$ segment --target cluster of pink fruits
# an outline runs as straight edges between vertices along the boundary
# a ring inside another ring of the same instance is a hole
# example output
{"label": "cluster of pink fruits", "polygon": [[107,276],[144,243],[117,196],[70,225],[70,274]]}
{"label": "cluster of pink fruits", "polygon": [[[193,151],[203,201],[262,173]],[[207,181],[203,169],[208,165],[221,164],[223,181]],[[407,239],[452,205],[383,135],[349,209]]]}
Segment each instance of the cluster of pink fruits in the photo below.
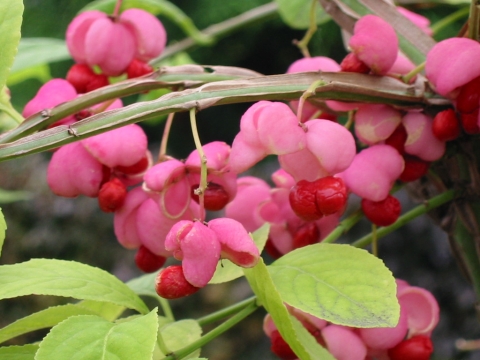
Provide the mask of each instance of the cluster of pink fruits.
{"label": "cluster of pink fruits", "polygon": [[[326,347],[335,358],[341,360],[428,360],[433,351],[433,347],[430,336],[439,319],[439,310],[437,302],[430,292],[418,287],[412,286],[402,280],[397,280],[397,297],[401,307],[399,323],[395,328],[355,328],[335,325],[294,308],[289,308],[290,313],[297,318],[322,346]],[[271,317],[268,314],[264,320],[264,331],[271,340],[271,351],[284,360],[295,360],[297,357],[280,335]]]}
{"label": "cluster of pink fruits", "polygon": [[[308,102],[295,101],[289,105],[280,102],[262,101],[253,104],[240,119],[240,130],[231,147],[224,142],[213,142],[202,146],[207,162],[207,187],[200,202],[198,191],[202,160],[197,149],[184,161],[168,158],[155,164],[147,148],[147,138],[139,125],[130,125],[61,147],[54,152],[48,170],[48,183],[55,194],[67,197],[82,195],[97,197],[102,210],[114,213],[114,229],[119,242],[128,249],[137,249],[136,262],[139,268],[147,272],[158,271],[170,255],[182,263],[162,269],[157,278],[156,291],[165,298],[176,298],[191,294],[208,284],[214,274],[219,259],[228,259],[242,267],[253,267],[260,257],[259,251],[248,233],[268,222],[271,226],[266,249],[275,258],[301,247],[319,242],[337,226],[351,194],[359,195],[363,212],[376,225],[387,226],[395,222],[402,210],[399,201],[389,194],[395,181],[410,182],[427,174],[430,163],[443,157],[447,141],[455,140],[463,130],[469,134],[479,133],[480,81],[480,45],[471,39],[453,38],[439,43],[429,52],[426,64],[426,75],[435,91],[451,100],[455,106],[432,117],[420,111],[403,111],[388,105],[326,101],[321,109]],[[45,84],[24,109],[26,116],[75,98],[80,94],[108,84],[108,77],[127,73],[133,77],[150,70],[144,63],[159,54],[165,45],[165,31],[157,19],[143,10],[129,9],[114,19],[100,12],[85,12],[74,19],[67,31],[67,44],[76,63],[65,79],[55,79]],[[398,298],[402,308],[399,325],[391,329],[353,329],[330,324],[292,309],[308,330],[340,360],[389,359],[428,359],[432,351],[430,335],[438,320],[438,306],[432,294],[398,280]],[[348,44],[353,51],[339,64],[327,57],[302,58],[290,66],[288,73],[307,71],[356,72],[398,77],[414,69],[415,65],[399,53],[398,40],[394,29],[378,16],[368,15],[358,21]],[[263,180],[252,176],[236,177],[269,155],[277,155],[281,168],[272,175],[273,187]],[[283,359],[296,359],[267,316],[264,329],[272,341],[272,350]],[[121,100],[79,112],[55,124],[68,124],[109,108],[122,107]],[[354,135],[337,121],[337,115],[354,109]],[[399,10],[428,33],[428,20],[405,10]],[[205,222],[205,210],[223,211],[225,216]],[[357,152],[356,138],[363,149]],[[356,346],[343,347],[342,341]]]}

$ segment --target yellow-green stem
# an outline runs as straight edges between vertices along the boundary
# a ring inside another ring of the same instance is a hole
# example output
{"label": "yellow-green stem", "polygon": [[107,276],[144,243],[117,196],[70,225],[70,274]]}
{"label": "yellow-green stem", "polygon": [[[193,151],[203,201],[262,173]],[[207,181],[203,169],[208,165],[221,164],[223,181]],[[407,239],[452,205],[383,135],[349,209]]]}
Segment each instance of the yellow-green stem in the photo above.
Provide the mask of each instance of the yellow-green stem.
{"label": "yellow-green stem", "polygon": [[310,52],[309,54],[308,46],[309,42],[317,30],[316,17],[316,7],[318,0],[312,0],[311,2],[310,13],[310,20],[309,27],[302,40],[298,41],[296,44],[302,53],[304,57],[310,57]]}
{"label": "yellow-green stem", "polygon": [[479,23],[478,25],[480,9],[479,8],[479,4],[478,0],[471,0],[470,9],[470,14],[468,22],[468,37],[474,40],[478,40],[479,30]]}
{"label": "yellow-green stem", "polygon": [[354,110],[350,110],[348,113],[348,117],[347,121],[344,126],[346,129],[350,129],[353,124],[354,120],[354,116],[355,112]]}
{"label": "yellow-green stem", "polygon": [[181,359],[190,354],[194,351],[200,348],[220,335],[238,323],[259,308],[253,301],[236,314],[206,334],[196,341],[188,345],[183,348],[178,350],[173,353],[169,354],[161,360],[177,360]]}
{"label": "yellow-green stem", "polygon": [[470,9],[468,6],[466,6],[441,19],[430,27],[433,33],[433,35],[435,35],[440,31],[449,26],[454,22],[466,16],[468,16]]}
{"label": "yellow-green stem", "polygon": [[377,257],[378,257],[378,241],[377,230],[377,226],[374,224],[372,224],[372,254]]}
{"label": "yellow-green stem", "polygon": [[419,65],[414,69],[405,75],[401,76],[402,81],[408,84],[411,80],[413,78],[422,71],[424,70],[425,66],[426,63],[424,61],[423,63]]}
{"label": "yellow-green stem", "polygon": [[196,121],[196,108],[192,108],[190,111],[190,120],[192,132],[196,148],[199,154],[201,164],[200,181],[199,187],[194,192],[199,196],[200,214],[200,219],[202,222],[205,218],[204,196],[205,191],[207,187],[207,159],[203,151],[197,128]]}
{"label": "yellow-green stem", "polygon": [[[395,223],[389,226],[384,227],[380,227],[377,231],[377,239],[381,238],[403,226],[415,218],[426,213],[430,210],[440,206],[444,204],[453,200],[456,194],[455,190],[451,189],[432,198],[427,201],[421,205],[418,206],[399,217]],[[367,246],[372,243],[374,234],[370,233],[359,239],[352,244],[353,246],[363,248]]]}
{"label": "yellow-green stem", "polygon": [[166,155],[168,140],[175,113],[171,112],[168,116],[165,125],[164,131],[162,137],[158,158],[158,163],[162,162],[166,160]]}
{"label": "yellow-green stem", "polygon": [[299,100],[299,102],[297,110],[297,116],[299,123],[302,123],[302,116],[304,104],[307,98],[312,97],[314,94],[315,96],[315,90],[317,87],[325,85],[325,82],[321,80],[312,83],[308,88],[302,95]]}
{"label": "yellow-green stem", "polygon": [[325,243],[331,243],[335,242],[338,238],[346,233],[362,218],[363,214],[362,210],[358,210],[350,215],[342,221],[339,224],[322,242]]}

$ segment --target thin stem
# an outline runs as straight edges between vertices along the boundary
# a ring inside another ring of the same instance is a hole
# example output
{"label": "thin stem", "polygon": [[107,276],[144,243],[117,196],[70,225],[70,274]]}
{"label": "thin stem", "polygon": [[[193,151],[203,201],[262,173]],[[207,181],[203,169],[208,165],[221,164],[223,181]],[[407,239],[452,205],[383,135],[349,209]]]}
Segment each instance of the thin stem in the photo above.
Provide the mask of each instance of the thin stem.
{"label": "thin stem", "polygon": [[458,350],[463,351],[472,351],[479,350],[480,348],[480,339],[472,340],[459,339],[455,341],[455,346]]}
{"label": "thin stem", "polygon": [[177,360],[181,359],[190,354],[194,351],[202,347],[206,344],[222,334],[238,323],[259,308],[254,301],[252,303],[233,316],[217,327],[206,334],[196,341],[190,344],[179,350],[167,355],[167,356],[161,360]]}
{"label": "thin stem", "polygon": [[[403,226],[409,222],[417,217],[426,213],[432,209],[436,208],[454,199],[456,192],[452,189],[436,196],[428,200],[423,204],[418,206],[399,217],[395,223],[389,226],[385,227],[380,227],[377,231],[377,235],[378,239],[379,239],[394,231]],[[354,246],[363,248],[372,243],[373,238],[373,234],[371,233],[359,239],[352,244]]]}
{"label": "thin stem", "polygon": [[199,187],[194,190],[195,194],[199,196],[200,214],[200,219],[202,222],[205,218],[204,195],[205,191],[207,187],[207,159],[202,147],[197,128],[196,121],[196,108],[192,108],[190,111],[190,120],[192,132],[196,148],[199,154],[201,165],[200,178],[200,182]]}
{"label": "thin stem", "polygon": [[378,242],[377,229],[377,225],[373,224],[372,224],[372,254],[377,257],[378,257]]}
{"label": "thin stem", "polygon": [[222,319],[237,313],[249,305],[256,302],[257,298],[255,296],[244,300],[231,306],[225,308],[210,314],[196,320],[200,326],[204,326]]}
{"label": "thin stem", "polygon": [[169,136],[175,113],[171,112],[168,116],[165,125],[164,131],[162,137],[158,158],[158,163],[162,162],[166,160],[166,156],[167,146]]}
{"label": "thin stem", "polygon": [[340,224],[321,242],[323,243],[331,243],[335,242],[338,238],[346,233],[362,218],[363,214],[360,210],[357,210],[357,211],[349,215],[347,218],[340,222]]}
{"label": "thin stem", "polygon": [[349,130],[353,124],[354,120],[354,116],[355,112],[354,110],[350,110],[349,112],[348,110],[348,116],[347,121],[344,126],[345,128]]}
{"label": "thin stem", "polygon": [[314,96],[316,88],[325,85],[325,82],[321,80],[312,83],[308,88],[302,95],[299,100],[299,104],[297,110],[297,118],[300,124],[301,122],[302,124],[302,119],[303,107],[306,100],[310,97]]}
{"label": "thin stem", "polygon": [[408,73],[402,76],[401,75],[401,80],[407,84],[411,81],[412,77],[413,78],[422,71],[424,70],[426,62],[423,62],[423,63],[419,65],[414,69]]}
{"label": "thin stem", "polygon": [[470,8],[469,10],[470,14],[468,22],[468,37],[474,40],[478,40],[478,27],[479,13],[478,0],[471,0]]}
{"label": "thin stem", "polygon": [[309,18],[310,18],[309,27],[302,40],[297,42],[296,43],[297,47],[299,48],[302,53],[304,57],[310,57],[310,52],[309,54],[308,46],[309,42],[317,30],[316,15],[316,7],[318,0],[312,0],[311,3]]}
{"label": "thin stem", "polygon": [[[266,20],[278,16],[277,9],[279,8],[275,2],[271,2],[248,11],[238,16],[229,19],[223,22],[209,26],[202,31],[202,33],[216,40],[226,36],[240,29],[248,27],[256,23],[262,23]],[[198,45],[193,39],[189,37],[167,47],[160,56],[150,61],[150,66],[156,66],[163,60],[172,56],[180,52],[188,50]]]}
{"label": "thin stem", "polygon": [[464,7],[443,18],[434,24],[430,27],[433,33],[433,35],[435,35],[440,31],[449,26],[454,22],[466,16],[468,16],[470,9],[469,7]]}
{"label": "thin stem", "polygon": [[11,108],[6,106],[1,108],[1,111],[3,111],[8,115],[12,118],[11,119],[15,122],[15,125],[21,124],[24,120],[23,116],[19,113],[12,107]]}
{"label": "thin stem", "polygon": [[115,18],[117,18],[119,15],[123,0],[117,0],[114,10],[113,14],[111,15]]}
{"label": "thin stem", "polygon": [[172,322],[176,321],[175,320],[170,304],[166,299],[159,296],[158,295],[158,300],[162,308],[164,314],[166,318]]}

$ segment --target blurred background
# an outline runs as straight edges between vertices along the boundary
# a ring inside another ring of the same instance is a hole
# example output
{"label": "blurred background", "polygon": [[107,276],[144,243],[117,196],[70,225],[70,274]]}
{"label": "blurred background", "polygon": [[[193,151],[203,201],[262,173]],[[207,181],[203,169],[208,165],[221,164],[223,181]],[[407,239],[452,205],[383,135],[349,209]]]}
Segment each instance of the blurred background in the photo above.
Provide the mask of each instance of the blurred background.
{"label": "blurred background", "polygon": [[[54,196],[46,184],[46,169],[50,153],[34,155],[0,164],[0,189],[28,191],[25,200],[0,204],[5,215],[8,227],[7,236],[0,264],[11,264],[35,258],[54,258],[78,261],[107,270],[125,281],[141,275],[134,265],[135,252],[126,250],[117,243],[113,231],[113,215],[100,212],[96,199],[85,198],[67,199]],[[450,252],[447,236],[427,217],[421,217],[395,233],[381,240],[379,254],[396,277],[430,290],[441,304],[441,320],[432,337],[435,345],[435,359],[448,359],[469,360],[480,359],[480,352],[461,352],[455,349],[455,341],[460,338],[471,339],[480,338],[480,323],[474,312],[475,297],[468,283],[460,273]],[[302,56],[292,41],[303,37],[304,31],[289,28],[277,14],[265,21],[239,30],[209,47],[197,47],[188,51],[188,56],[198,64],[236,66],[249,68],[264,74],[283,74],[290,64]],[[212,360],[275,359],[269,349],[270,343],[261,328],[264,312],[258,311],[242,323],[204,348],[202,355]],[[22,31],[22,37],[45,37],[64,39],[66,27],[78,11],[91,2],[83,0],[24,0],[25,10]],[[227,284],[209,286],[191,297],[171,302],[177,319],[200,317],[250,296],[250,290],[243,278]],[[188,14],[200,30],[268,2],[263,0],[224,1],[213,0],[175,0],[174,4]],[[205,144],[216,139],[231,143],[239,128],[239,119],[250,103],[209,108],[198,114],[200,138]],[[70,301],[48,297],[25,297],[0,301],[0,326],[4,326],[22,317],[51,305]],[[328,56],[340,62],[346,54],[338,27],[331,20],[322,24],[310,43],[310,54]],[[168,154],[183,159],[194,149],[187,114],[177,114],[175,119],[169,143]],[[435,1],[409,7],[429,17],[434,23],[466,5],[460,1],[450,1],[451,5]],[[12,101],[19,112],[34,95],[42,83],[38,79],[30,79],[11,85]],[[157,153],[163,128],[161,119],[143,125],[148,135],[152,152]],[[172,21],[160,16],[167,30],[170,45],[186,36]],[[50,77],[64,77],[73,61],[66,60],[49,64]],[[267,180],[277,165],[274,160],[268,159],[254,169],[254,174]],[[349,242],[369,232],[370,224],[362,222],[340,241]],[[461,18],[436,35],[437,40],[456,35],[466,18]],[[11,341],[10,345],[40,340],[48,331],[40,331]],[[406,211],[415,205],[404,191],[398,195]],[[133,97],[126,99],[127,104],[137,100]]]}

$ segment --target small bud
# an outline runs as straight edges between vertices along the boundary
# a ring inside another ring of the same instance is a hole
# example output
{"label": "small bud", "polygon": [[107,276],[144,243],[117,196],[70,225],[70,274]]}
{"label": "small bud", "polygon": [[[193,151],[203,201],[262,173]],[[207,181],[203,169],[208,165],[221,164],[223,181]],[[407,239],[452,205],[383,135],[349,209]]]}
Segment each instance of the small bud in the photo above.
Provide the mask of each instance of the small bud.
{"label": "small bud", "polygon": [[394,196],[388,195],[386,199],[376,202],[365,199],[362,199],[361,206],[363,211],[365,215],[370,221],[376,225],[381,226],[387,226],[393,224],[398,218],[400,214],[401,210],[401,205],[399,201]]}
{"label": "small bud", "polygon": [[391,360],[403,360],[407,359],[412,360],[429,360],[431,355],[433,352],[433,345],[430,337],[419,335],[406,340],[401,342],[394,347],[388,350],[388,355]]}
{"label": "small bud", "polygon": [[314,182],[310,182],[305,180],[300,180],[290,191],[289,198],[290,204],[293,210],[297,216],[306,221],[314,221],[319,219],[324,216],[318,209],[316,205],[315,193],[316,189]]}
{"label": "small bud", "polygon": [[271,351],[283,360],[294,360],[298,358],[288,344],[282,337],[278,330],[274,330],[271,334],[270,338],[271,342]]}
{"label": "small bud", "polygon": [[473,112],[479,108],[480,104],[480,93],[479,89],[480,85],[480,77],[477,77],[461,87],[460,91],[456,99],[456,107],[459,112],[464,113],[469,113]]}
{"label": "small bud", "polygon": [[358,58],[354,53],[348,53],[342,61],[340,65],[343,72],[347,72],[362,73],[366,74],[370,72],[370,68],[364,63],[360,60]]}
{"label": "small bud", "polygon": [[127,193],[126,187],[121,181],[115,178],[103,184],[99,191],[98,198],[99,205],[101,210],[105,212],[113,212],[120,208],[123,204],[125,200]]}
{"label": "small bud", "polygon": [[152,253],[149,249],[142,245],[141,245],[137,252],[135,256],[135,262],[138,268],[142,271],[146,273],[151,273],[156,271],[160,269],[164,265],[166,261],[166,257],[156,255]]}
{"label": "small bud", "polygon": [[137,59],[133,59],[131,63],[129,65],[126,70],[127,76],[130,79],[135,78],[151,73],[154,69],[147,63]]}
{"label": "small bud", "polygon": [[158,295],[164,298],[169,299],[177,299],[186,296],[188,296],[198,291],[200,288],[194,286],[187,281],[184,275],[182,267],[183,266],[177,265],[173,266],[170,266],[160,271],[156,278],[155,288]]}
{"label": "small bud", "polygon": [[425,161],[415,156],[404,155],[405,165],[404,169],[402,173],[399,177],[400,180],[404,182],[411,182],[419,179],[425,175],[428,171],[430,164],[430,162]]}
{"label": "small bud", "polygon": [[347,189],[342,179],[331,176],[325,177],[315,181],[317,187],[316,196],[316,203],[319,210],[325,217],[339,212],[343,212],[347,199]]}
{"label": "small bud", "polygon": [[389,145],[394,148],[402,155],[405,151],[405,143],[407,139],[408,135],[405,128],[401,123],[390,136],[390,137],[385,140],[385,144]]}
{"label": "small bud", "polygon": [[448,141],[455,140],[460,134],[460,125],[454,110],[453,109],[449,109],[440,112],[434,117],[432,125],[432,130],[435,137],[441,141]]}
{"label": "small bud", "polygon": [[84,64],[74,64],[67,73],[66,80],[75,87],[76,91],[80,94],[89,92],[107,85],[109,84],[108,76],[101,74],[96,74],[88,65]]}
{"label": "small bud", "polygon": [[464,130],[466,133],[471,135],[478,134],[480,133],[480,129],[478,125],[478,121],[479,111],[478,109],[470,113],[461,113],[461,118],[460,116],[462,126]]}
{"label": "small bud", "polygon": [[297,216],[306,221],[312,221],[320,219],[321,217],[331,215],[335,213],[343,211],[347,198],[347,191],[342,179],[328,176],[312,182],[304,180],[299,181],[290,191],[289,197],[290,205]]}
{"label": "small bud", "polygon": [[318,242],[320,237],[320,232],[317,225],[313,222],[307,222],[301,226],[294,232],[293,237],[293,248],[295,249],[314,244]]}

